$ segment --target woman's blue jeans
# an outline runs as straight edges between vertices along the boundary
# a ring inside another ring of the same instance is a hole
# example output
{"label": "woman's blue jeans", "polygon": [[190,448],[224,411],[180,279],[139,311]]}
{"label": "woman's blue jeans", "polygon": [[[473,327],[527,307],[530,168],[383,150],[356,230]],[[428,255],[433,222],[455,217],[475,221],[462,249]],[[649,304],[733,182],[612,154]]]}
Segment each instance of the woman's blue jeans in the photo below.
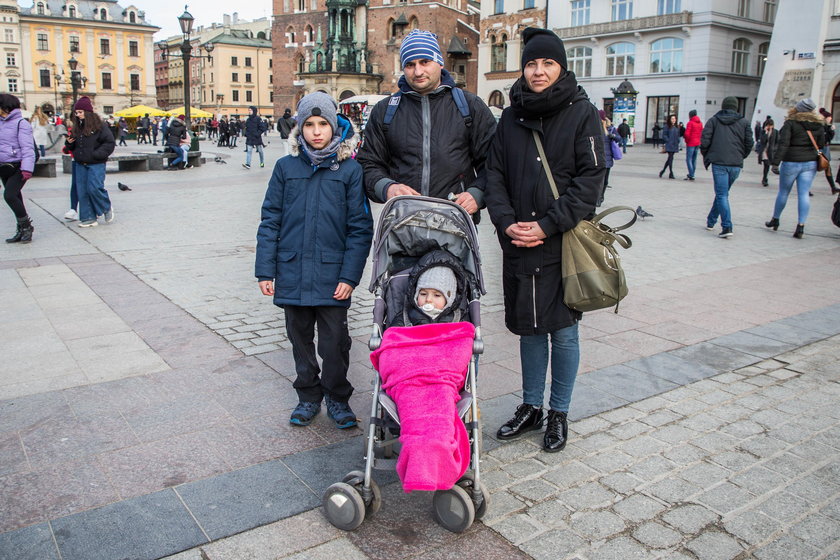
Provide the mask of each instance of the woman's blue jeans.
{"label": "woman's blue jeans", "polygon": [[76,184],[79,200],[79,221],[93,221],[100,215],[104,215],[111,207],[109,196],[104,186],[105,174],[105,164],[83,164],[74,162]]}
{"label": "woman's blue jeans", "polygon": [[523,403],[539,407],[543,405],[547,371],[550,354],[551,370],[551,384],[549,400],[550,409],[561,412],[568,412],[580,359],[580,350],[578,334],[578,327],[577,323],[572,326],[557,330],[549,334],[520,336],[520,352],[523,386]]}
{"label": "woman's blue jeans", "polygon": [[810,210],[809,192],[817,170],[817,161],[799,162],[782,161],[779,167],[780,176],[779,189],[774,208],[773,217],[779,219],[785,207],[795,180],[797,186],[798,210],[798,224],[805,224]]}

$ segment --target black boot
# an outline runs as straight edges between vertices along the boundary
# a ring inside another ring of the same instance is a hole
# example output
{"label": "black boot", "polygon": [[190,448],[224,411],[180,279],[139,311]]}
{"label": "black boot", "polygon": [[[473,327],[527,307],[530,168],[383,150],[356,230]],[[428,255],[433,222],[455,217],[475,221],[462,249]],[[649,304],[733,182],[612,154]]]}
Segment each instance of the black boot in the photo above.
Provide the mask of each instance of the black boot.
{"label": "black boot", "polygon": [[795,232],[793,235],[794,239],[795,238],[801,239],[804,235],[804,224],[797,224]]}
{"label": "black boot", "polygon": [[769,228],[771,228],[775,231],[778,230],[779,224],[780,226],[778,218],[773,217],[770,221],[766,222],[765,221],[765,226]]}
{"label": "black boot", "polygon": [[6,239],[6,243],[15,243],[19,242],[23,243],[27,243],[31,242],[34,228],[30,219],[27,215],[26,217],[17,219],[17,228],[16,233],[13,237]]}
{"label": "black boot", "polygon": [[513,418],[500,427],[497,433],[497,438],[501,440],[509,440],[514,439],[527,432],[541,428],[543,423],[543,413],[542,408],[523,403],[517,409]]}
{"label": "black boot", "polygon": [[564,449],[567,441],[568,433],[567,413],[549,410],[547,417],[547,425],[544,437],[543,450],[547,452],[558,452]]}

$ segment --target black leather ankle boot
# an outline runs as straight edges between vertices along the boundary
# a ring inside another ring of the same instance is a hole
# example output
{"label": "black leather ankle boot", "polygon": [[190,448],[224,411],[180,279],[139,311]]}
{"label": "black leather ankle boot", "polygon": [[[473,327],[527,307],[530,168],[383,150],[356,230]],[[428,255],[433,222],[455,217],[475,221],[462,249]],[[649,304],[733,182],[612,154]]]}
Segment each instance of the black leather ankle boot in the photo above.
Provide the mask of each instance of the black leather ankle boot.
{"label": "black leather ankle boot", "polygon": [[543,423],[543,412],[542,408],[522,403],[517,409],[513,418],[500,427],[497,433],[497,438],[501,440],[509,440],[514,439],[527,432],[541,428]]}
{"label": "black leather ankle boot", "polygon": [[804,236],[804,225],[802,224],[798,224],[794,233],[792,237],[800,239]]}
{"label": "black leather ankle boot", "polygon": [[765,221],[765,226],[769,228],[771,228],[775,231],[778,230],[779,224],[780,226],[778,218],[773,217],[770,221],[766,222]]}
{"label": "black leather ankle boot", "polygon": [[567,413],[549,410],[547,416],[547,425],[544,437],[543,448],[546,452],[558,452],[564,449],[566,445],[568,433]]}
{"label": "black leather ankle boot", "polygon": [[14,236],[5,240],[8,243],[27,243],[31,242],[34,228],[30,219],[27,215],[26,217],[17,219],[17,228]]}

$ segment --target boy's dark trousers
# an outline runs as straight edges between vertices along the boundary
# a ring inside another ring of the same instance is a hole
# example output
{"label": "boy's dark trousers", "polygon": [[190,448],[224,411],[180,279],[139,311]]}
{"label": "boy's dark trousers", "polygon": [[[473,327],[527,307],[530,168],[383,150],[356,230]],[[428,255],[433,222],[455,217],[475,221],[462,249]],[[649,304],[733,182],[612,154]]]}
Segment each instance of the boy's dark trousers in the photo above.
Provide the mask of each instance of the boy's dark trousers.
{"label": "boy's dark trousers", "polygon": [[[300,401],[321,402],[325,393],[337,401],[348,401],[354,389],[347,379],[351,343],[347,323],[347,308],[336,306],[300,306],[284,305],[286,330],[293,347],[293,354],[297,377],[293,384]],[[316,323],[318,332],[318,344],[317,353],[322,359],[322,369],[318,366],[314,337]]]}

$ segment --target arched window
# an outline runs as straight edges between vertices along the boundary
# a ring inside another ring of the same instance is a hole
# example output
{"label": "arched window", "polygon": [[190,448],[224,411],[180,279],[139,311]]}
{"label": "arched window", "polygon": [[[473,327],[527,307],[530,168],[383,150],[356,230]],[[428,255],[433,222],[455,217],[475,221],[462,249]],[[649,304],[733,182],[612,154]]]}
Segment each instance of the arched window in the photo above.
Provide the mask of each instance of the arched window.
{"label": "arched window", "polygon": [[506,71],[507,43],[507,35],[503,33],[493,39],[491,50],[491,71]]}
{"label": "arched window", "polygon": [[410,19],[409,24],[409,30],[414,30],[419,28],[419,22],[418,17],[414,16]]}
{"label": "arched window", "polygon": [[504,107],[504,97],[501,91],[495,90],[490,95],[488,99],[488,106],[495,107]]}
{"label": "arched window", "polygon": [[129,22],[134,23],[136,22],[136,15],[133,11],[129,13]]}
{"label": "arched window", "polygon": [[621,42],[610,45],[606,48],[606,74],[612,76],[632,75],[634,73],[635,47],[632,43],[626,42]]}
{"label": "arched window", "polygon": [[339,100],[341,101],[347,99],[356,95],[353,91],[349,90],[343,90],[339,96]]}
{"label": "arched window", "polygon": [[751,47],[751,43],[748,39],[742,38],[734,40],[732,47],[731,72],[738,74],[747,74],[749,66],[749,56]]}
{"label": "arched window", "polygon": [[664,38],[651,43],[651,52],[650,73],[659,73],[682,72],[682,58],[683,40],[676,38]]}
{"label": "arched window", "polygon": [[76,7],[72,5],[68,7],[68,16],[71,18],[75,18],[76,16]]}
{"label": "arched window", "polygon": [[758,54],[757,75],[762,76],[765,68],[768,54],[769,50],[769,42],[765,42],[760,44],[758,48]]}
{"label": "arched window", "polygon": [[45,10],[44,3],[42,2],[38,2],[36,8],[37,15],[45,15]]}
{"label": "arched window", "polygon": [[305,59],[303,55],[300,55],[297,59],[297,69],[298,73],[304,73],[306,72],[306,68]]}
{"label": "arched window", "polygon": [[394,18],[389,18],[386,27],[387,39],[391,40],[396,38],[397,31]]}
{"label": "arched window", "polygon": [[295,43],[295,34],[294,27],[290,26],[286,28],[286,32],[287,44],[291,44]]}
{"label": "arched window", "polygon": [[307,24],[304,33],[304,42],[311,43],[314,41],[314,31],[311,25]]}
{"label": "arched window", "polygon": [[592,49],[588,47],[579,46],[567,50],[569,70],[573,72],[578,77],[591,77],[592,55]]}
{"label": "arched window", "polygon": [[[107,10],[104,8],[99,9],[100,19],[104,21],[107,20]],[[130,13],[133,15],[133,12]]]}

